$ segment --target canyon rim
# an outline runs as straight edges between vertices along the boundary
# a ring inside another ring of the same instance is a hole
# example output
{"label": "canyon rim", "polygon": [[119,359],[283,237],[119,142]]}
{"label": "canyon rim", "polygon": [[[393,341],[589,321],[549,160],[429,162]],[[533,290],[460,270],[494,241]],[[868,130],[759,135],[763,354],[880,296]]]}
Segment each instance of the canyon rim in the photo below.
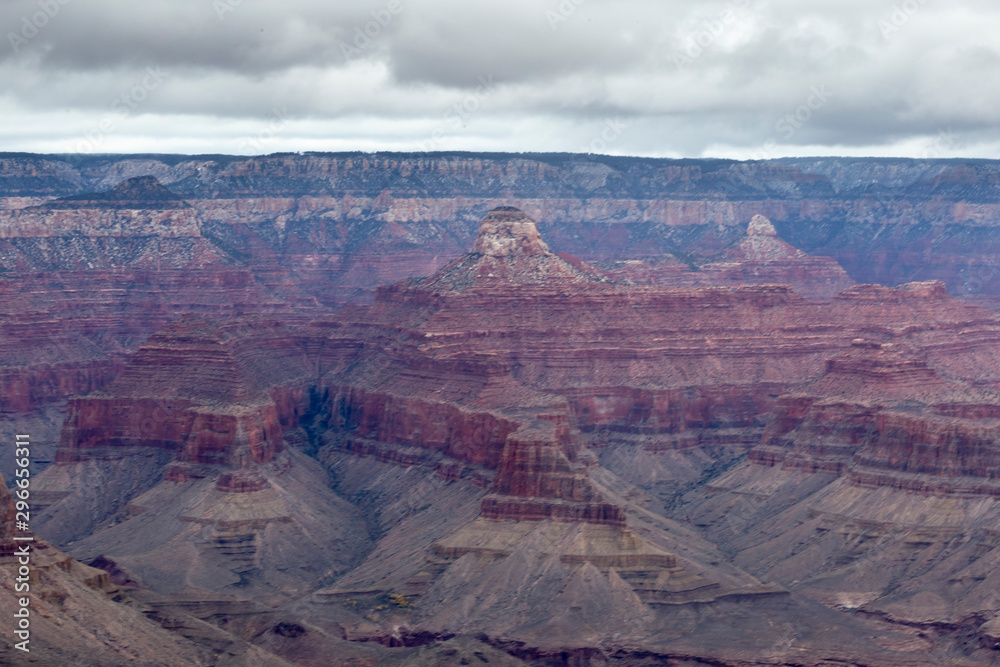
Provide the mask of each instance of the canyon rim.
{"label": "canyon rim", "polygon": [[33,664],[154,665],[867,665],[1000,665],[1000,283],[994,279],[1000,248],[1000,162],[843,158],[745,162],[535,154],[313,153],[263,156],[97,156],[71,162],[57,155],[0,155],[0,412],[4,525],[0,527],[2,661],[28,665],[14,647],[17,557],[15,433],[32,433]]}

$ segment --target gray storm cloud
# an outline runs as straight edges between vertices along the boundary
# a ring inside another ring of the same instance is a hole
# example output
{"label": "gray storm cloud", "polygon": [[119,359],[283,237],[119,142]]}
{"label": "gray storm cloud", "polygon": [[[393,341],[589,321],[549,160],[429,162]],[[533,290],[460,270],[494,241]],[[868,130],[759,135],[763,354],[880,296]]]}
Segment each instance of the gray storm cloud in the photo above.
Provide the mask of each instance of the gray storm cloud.
{"label": "gray storm cloud", "polygon": [[[945,4],[934,0],[820,2],[796,0],[645,1],[633,0],[375,0],[349,3],[243,0],[32,0],[0,4],[0,76],[3,149],[49,152],[90,151],[272,152],[282,150],[451,150],[580,151],[673,156],[779,157],[784,155],[831,154],[994,157],[999,143],[1000,90],[990,84],[1000,73],[1000,43],[993,34],[1000,8],[977,0]],[[162,74],[152,86],[149,72]]]}

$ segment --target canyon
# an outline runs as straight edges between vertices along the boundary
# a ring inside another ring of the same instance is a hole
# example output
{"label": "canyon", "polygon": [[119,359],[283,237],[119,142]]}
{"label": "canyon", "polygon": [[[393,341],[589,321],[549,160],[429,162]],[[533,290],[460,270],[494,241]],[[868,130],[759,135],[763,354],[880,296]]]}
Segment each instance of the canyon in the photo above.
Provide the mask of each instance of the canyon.
{"label": "canyon", "polygon": [[[36,527],[69,572],[95,573],[100,584],[76,593],[89,604],[144,610],[132,628],[150,646],[177,642],[174,663],[140,651],[139,664],[284,664],[443,664],[1000,665],[1000,317],[993,271],[999,169],[991,162],[874,160],[678,161],[559,155],[316,155],[266,156],[1,157],[0,287],[4,292],[0,428],[31,428],[42,445],[32,484]],[[109,639],[98,664],[125,662]]]}

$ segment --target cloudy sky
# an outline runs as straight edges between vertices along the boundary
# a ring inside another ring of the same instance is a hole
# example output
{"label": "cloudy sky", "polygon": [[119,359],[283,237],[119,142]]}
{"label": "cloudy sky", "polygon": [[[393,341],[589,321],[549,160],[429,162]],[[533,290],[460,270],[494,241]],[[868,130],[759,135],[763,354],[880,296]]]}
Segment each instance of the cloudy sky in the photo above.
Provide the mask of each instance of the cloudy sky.
{"label": "cloudy sky", "polygon": [[6,33],[0,51],[0,150],[43,152],[158,152],[259,154],[282,151],[398,150],[561,151],[658,156],[762,158],[807,155],[877,155],[923,157],[1000,157],[1000,6],[988,0],[359,0],[3,0],[0,21]]}

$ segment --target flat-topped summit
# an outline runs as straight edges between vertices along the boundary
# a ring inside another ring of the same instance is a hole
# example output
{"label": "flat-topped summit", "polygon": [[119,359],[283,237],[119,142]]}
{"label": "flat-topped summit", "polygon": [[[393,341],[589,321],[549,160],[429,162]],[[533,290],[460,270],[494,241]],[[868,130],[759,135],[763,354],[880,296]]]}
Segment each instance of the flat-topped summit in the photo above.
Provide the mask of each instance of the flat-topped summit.
{"label": "flat-topped summit", "polygon": [[753,216],[748,226],[747,234],[753,236],[757,235],[764,236],[769,236],[776,237],[777,233],[775,228],[769,219],[762,215],[758,214]]}
{"label": "flat-topped summit", "polygon": [[437,273],[421,283],[422,287],[460,291],[474,287],[495,287],[507,285],[530,285],[603,282],[597,272],[590,273],[582,262],[579,268],[553,253],[542,239],[535,222],[521,210],[507,205],[489,211],[481,222],[477,237],[470,253],[445,266]]}
{"label": "flat-topped summit", "polygon": [[60,209],[96,207],[100,208],[165,209],[186,208],[190,206],[184,199],[161,184],[155,176],[147,175],[126,179],[107,191],[83,193],[60,198],[46,203],[44,207]]}
{"label": "flat-topped summit", "polygon": [[491,210],[481,222],[476,241],[471,252],[475,254],[497,257],[511,256],[516,254],[527,255],[544,255],[552,253],[541,238],[535,222],[523,212],[515,207],[503,206]]}

